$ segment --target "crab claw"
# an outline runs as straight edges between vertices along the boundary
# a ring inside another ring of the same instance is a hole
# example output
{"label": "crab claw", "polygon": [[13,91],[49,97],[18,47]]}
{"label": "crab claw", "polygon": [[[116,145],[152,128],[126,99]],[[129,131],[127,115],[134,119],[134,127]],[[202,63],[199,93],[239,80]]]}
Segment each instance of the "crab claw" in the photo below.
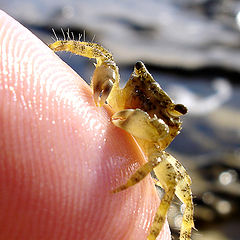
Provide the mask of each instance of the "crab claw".
{"label": "crab claw", "polygon": [[117,112],[113,115],[111,119],[112,123],[116,126],[121,128],[128,132],[134,136],[145,140],[157,142],[163,138],[168,134],[169,130],[168,126],[165,124],[163,120],[159,119],[155,118],[157,117],[152,118],[145,112],[139,109],[128,109]]}
{"label": "crab claw", "polygon": [[115,74],[114,70],[110,67],[106,65],[99,65],[101,66],[97,66],[93,74],[92,81],[93,95],[95,103],[97,106],[101,106],[104,104],[108,97],[110,93],[112,88],[115,81]]}

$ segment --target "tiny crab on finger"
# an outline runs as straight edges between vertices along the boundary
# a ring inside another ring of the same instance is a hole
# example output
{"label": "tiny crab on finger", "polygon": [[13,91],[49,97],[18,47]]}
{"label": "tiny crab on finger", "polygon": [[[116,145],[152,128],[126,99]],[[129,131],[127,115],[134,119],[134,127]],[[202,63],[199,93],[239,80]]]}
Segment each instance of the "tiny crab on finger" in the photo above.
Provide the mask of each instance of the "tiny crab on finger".
{"label": "tiny crab on finger", "polygon": [[187,108],[181,104],[175,104],[159,85],[153,78],[146,68],[144,64],[140,61],[135,64],[133,73],[124,88],[119,87],[120,78],[118,68],[110,52],[97,43],[71,40],[59,40],[48,46],[54,51],[65,51],[86,57],[96,59],[96,67],[91,82],[95,102],[97,106],[102,106],[106,101],[112,108],[115,113],[111,118],[112,123],[116,126],[123,129],[133,135],[147,158],[147,163],[142,166],[128,179],[126,183],[113,190],[114,194],[130,187],[141,181],[145,177],[153,170],[158,180],[156,184],[165,190],[165,192],[156,213],[147,239],[150,240],[155,240],[159,234],[165,221],[167,213],[174,195],[176,195],[185,206],[180,234],[180,240],[191,240],[191,231],[194,226],[193,217],[193,205],[191,187],[191,179],[181,163],[168,153],[164,151],[181,130],[181,125],[180,116],[187,114]]}

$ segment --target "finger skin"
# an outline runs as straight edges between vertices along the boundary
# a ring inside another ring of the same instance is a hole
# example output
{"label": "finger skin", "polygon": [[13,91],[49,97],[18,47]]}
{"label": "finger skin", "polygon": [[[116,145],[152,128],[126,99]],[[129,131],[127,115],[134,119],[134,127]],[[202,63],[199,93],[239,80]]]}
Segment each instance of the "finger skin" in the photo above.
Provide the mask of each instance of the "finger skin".
{"label": "finger skin", "polygon": [[[111,111],[107,106],[100,108],[95,107],[89,86],[72,70],[64,63],[45,45],[30,32],[2,11],[0,14],[0,133],[0,240],[32,239],[57,240],[89,240],[93,239],[110,240],[145,240],[159,202],[150,177],[128,190],[117,194],[109,192],[124,182],[144,161],[142,154],[129,134],[113,126],[110,121]],[[168,226],[166,223],[160,239],[171,239]]]}

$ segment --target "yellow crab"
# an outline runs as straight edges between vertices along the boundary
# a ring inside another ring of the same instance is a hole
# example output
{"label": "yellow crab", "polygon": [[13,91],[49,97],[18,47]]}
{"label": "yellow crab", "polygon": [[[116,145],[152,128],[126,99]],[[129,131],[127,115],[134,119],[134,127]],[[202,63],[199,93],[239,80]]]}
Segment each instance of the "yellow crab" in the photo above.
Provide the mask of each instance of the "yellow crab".
{"label": "yellow crab", "polygon": [[185,205],[180,236],[180,240],[190,240],[191,236],[191,230],[194,226],[193,219],[193,206],[191,188],[190,190],[191,180],[181,163],[165,151],[166,148],[181,130],[181,122],[179,117],[187,112],[186,107],[181,104],[174,104],[170,97],[165,93],[157,82],[153,78],[146,68],[144,64],[140,61],[135,64],[134,70],[129,80],[123,90],[119,86],[119,82],[120,78],[118,68],[112,57],[111,53],[97,43],[84,42],[72,40],[59,40],[48,46],[54,51],[65,51],[86,57],[96,59],[96,68],[93,75],[91,83],[94,98],[96,105],[101,106],[106,102],[110,105],[115,113],[111,119],[112,123],[118,127],[123,129],[133,135],[144,152],[148,160],[147,163],[142,166],[125,182],[127,183],[112,191],[115,193],[124,190],[140,181],[153,170],[158,180],[156,184],[163,188],[165,192],[157,211],[147,240],[155,240],[159,234],[165,221],[170,204],[175,194]]}

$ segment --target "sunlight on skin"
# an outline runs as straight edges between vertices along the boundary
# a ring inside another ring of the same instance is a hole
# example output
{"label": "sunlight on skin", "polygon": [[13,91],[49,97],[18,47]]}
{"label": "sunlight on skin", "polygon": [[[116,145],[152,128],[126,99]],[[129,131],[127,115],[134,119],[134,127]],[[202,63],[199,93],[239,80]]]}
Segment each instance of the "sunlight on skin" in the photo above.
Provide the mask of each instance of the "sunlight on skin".
{"label": "sunlight on skin", "polygon": [[[149,227],[159,202],[150,176],[134,187],[117,195],[109,193],[112,189],[125,181],[144,161],[143,156],[130,135],[112,125],[109,120],[111,115],[110,109],[106,107],[97,108],[94,103],[89,86],[84,82],[43,43],[22,26],[3,12],[0,12],[0,45],[1,49],[0,82],[0,128],[1,132],[0,141],[0,240],[13,239],[42,239],[46,240],[63,239],[88,239],[145,240],[147,236]],[[160,239],[171,239],[168,226],[166,223]]]}

